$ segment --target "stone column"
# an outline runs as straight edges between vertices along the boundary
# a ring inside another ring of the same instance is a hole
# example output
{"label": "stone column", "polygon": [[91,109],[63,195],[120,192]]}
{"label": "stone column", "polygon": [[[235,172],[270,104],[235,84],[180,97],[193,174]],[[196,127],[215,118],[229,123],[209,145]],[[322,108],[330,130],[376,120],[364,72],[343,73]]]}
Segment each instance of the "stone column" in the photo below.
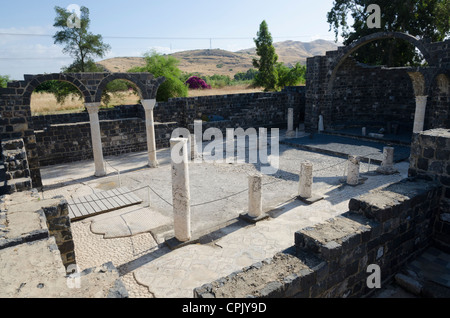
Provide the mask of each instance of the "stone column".
{"label": "stone column", "polygon": [[291,138],[295,136],[295,131],[293,130],[294,114],[294,110],[293,108],[289,108],[288,111],[288,121],[287,128],[286,137]]}
{"label": "stone column", "polygon": [[101,103],[86,103],[85,106],[89,114],[93,152],[95,167],[95,176],[98,177],[105,176],[106,174],[103,158],[103,154],[102,147],[100,126],[98,113],[99,109]]}
{"label": "stone column", "polygon": [[414,121],[413,132],[416,133],[423,131],[425,118],[427,99],[428,96],[416,96],[416,107]]}
{"label": "stone column", "polygon": [[348,159],[347,180],[347,184],[352,185],[358,185],[359,181],[359,180],[360,158],[356,156],[350,155],[349,155]]}
{"label": "stone column", "polygon": [[188,159],[188,148],[187,146],[188,138],[170,138],[172,169],[172,193],[173,201],[174,227],[175,237],[178,241],[183,242],[189,241],[191,238],[190,215],[190,195],[189,182]]}
{"label": "stone column", "polygon": [[377,172],[384,174],[393,174],[398,172],[394,167],[394,148],[392,147],[384,147],[383,150],[383,159],[380,167],[377,168]]}
{"label": "stone column", "polygon": [[257,218],[261,216],[262,212],[262,177],[259,175],[252,175],[248,177],[249,189],[249,199],[248,203],[249,207],[248,216],[253,218]]}
{"label": "stone column", "polygon": [[303,162],[301,165],[301,169],[299,179],[299,195],[302,199],[303,198],[307,199],[312,197],[313,172],[313,164],[309,162]]}
{"label": "stone column", "polygon": [[156,146],[155,135],[154,120],[153,111],[156,105],[156,99],[149,99],[145,100],[141,100],[141,102],[145,111],[145,118],[147,138],[148,156],[148,166],[152,168],[158,167],[158,163],[156,153]]}
{"label": "stone column", "polygon": [[319,115],[318,130],[318,131],[320,134],[323,130],[324,132],[324,122],[323,115]]}

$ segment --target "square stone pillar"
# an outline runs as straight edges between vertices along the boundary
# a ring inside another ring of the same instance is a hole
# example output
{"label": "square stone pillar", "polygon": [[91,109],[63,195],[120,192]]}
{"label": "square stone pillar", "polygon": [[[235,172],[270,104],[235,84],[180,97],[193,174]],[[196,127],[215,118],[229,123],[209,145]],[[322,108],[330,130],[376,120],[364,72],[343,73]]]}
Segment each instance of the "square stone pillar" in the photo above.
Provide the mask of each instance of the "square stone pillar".
{"label": "square stone pillar", "polygon": [[174,229],[175,237],[178,241],[183,242],[189,241],[191,239],[190,210],[190,199],[189,178],[187,138],[170,138],[171,152],[172,180],[172,197],[174,221]]}
{"label": "square stone pillar", "polygon": [[427,98],[429,96],[416,96],[416,107],[414,120],[413,133],[417,133],[423,131],[424,127],[425,115],[426,110]]}
{"label": "square stone pillar", "polygon": [[91,137],[92,141],[93,152],[95,167],[95,176],[98,177],[105,176],[106,172],[103,159],[103,154],[102,147],[100,126],[98,113],[99,109],[101,103],[86,103],[85,106],[89,114],[90,120]]}
{"label": "square stone pillar", "polygon": [[155,137],[154,118],[153,111],[156,105],[156,99],[150,99],[146,100],[141,100],[141,102],[145,111],[145,119],[147,139],[148,155],[148,166],[152,168],[158,167],[158,163],[156,153],[156,142]]}
{"label": "square stone pillar", "polygon": [[289,108],[288,111],[288,116],[287,127],[286,138],[291,138],[295,137],[295,131],[293,130],[294,122],[294,110],[293,108]]}

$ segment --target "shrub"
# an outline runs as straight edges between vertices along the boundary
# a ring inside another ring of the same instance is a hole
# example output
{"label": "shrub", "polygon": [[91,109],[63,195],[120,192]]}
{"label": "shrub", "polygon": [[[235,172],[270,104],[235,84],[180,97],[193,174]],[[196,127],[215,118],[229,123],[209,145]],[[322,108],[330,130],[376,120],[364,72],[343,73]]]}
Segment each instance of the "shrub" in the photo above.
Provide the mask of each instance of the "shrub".
{"label": "shrub", "polygon": [[191,76],[186,82],[187,86],[188,84],[189,89],[211,89],[211,86],[207,84],[204,80],[199,77],[195,76]]}
{"label": "shrub", "polygon": [[0,74],[0,88],[6,88],[7,86],[8,81],[9,83],[9,76],[5,75],[6,76],[1,76]]}
{"label": "shrub", "polygon": [[164,56],[153,51],[145,54],[146,65],[142,67],[134,67],[127,72],[148,72],[154,75],[155,78],[162,76],[166,77],[164,82],[159,87],[156,97],[157,101],[168,101],[169,98],[184,97],[188,97],[188,90],[185,84],[180,79],[182,73],[180,69],[178,68],[179,60],[171,56]]}
{"label": "shrub", "polygon": [[210,83],[210,86],[214,88],[220,88],[231,85],[232,83],[231,84],[232,81],[230,77],[226,75],[222,75],[214,74],[216,75],[208,76],[205,78],[208,83]]}

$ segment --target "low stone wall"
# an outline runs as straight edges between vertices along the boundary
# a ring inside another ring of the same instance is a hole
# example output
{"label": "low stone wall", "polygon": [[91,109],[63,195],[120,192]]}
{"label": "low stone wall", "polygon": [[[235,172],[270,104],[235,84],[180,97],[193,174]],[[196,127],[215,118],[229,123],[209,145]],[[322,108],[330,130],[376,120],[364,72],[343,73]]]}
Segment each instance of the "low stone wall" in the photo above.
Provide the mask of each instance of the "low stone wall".
{"label": "low stone wall", "polygon": [[[85,122],[89,122],[89,115],[87,111],[76,113],[59,114],[45,115],[40,115],[31,117],[34,130],[42,130],[46,127],[50,127],[51,125],[64,124]],[[144,119],[145,115],[143,107],[140,105],[121,105],[113,108],[101,109],[99,111],[99,120],[111,120],[129,118],[139,118]]]}
{"label": "low stone wall", "polygon": [[[40,165],[45,166],[57,164],[92,159],[93,157],[92,144],[90,126],[89,122],[79,123],[52,125],[43,130],[35,132],[39,155]],[[145,121],[139,118],[128,118],[130,119],[105,120],[100,122],[103,151],[104,156],[110,156],[133,152],[143,151],[147,150],[146,132]],[[155,135],[157,148],[169,147],[170,135],[172,131],[176,127],[176,123],[156,124],[155,125]]]}
{"label": "low stone wall", "polygon": [[32,186],[30,175],[30,171],[27,156],[23,139],[19,138],[20,139],[11,139],[2,141],[1,146],[0,163],[2,163],[3,169],[1,178],[4,179],[0,187],[0,195],[10,193],[17,191],[29,190]]}
{"label": "low stone wall", "polygon": [[413,135],[413,140],[411,150],[409,176],[417,176],[417,177],[435,181],[443,187],[441,202],[441,212],[435,217],[434,229],[435,233],[434,238],[436,244],[445,251],[450,252],[450,129],[433,129]]}
{"label": "low stone wall", "polygon": [[[286,87],[282,92],[221,95],[171,99],[167,102],[158,102],[154,111],[156,142],[157,148],[169,147],[170,136],[174,128],[185,127],[193,131],[194,120],[204,119],[203,130],[211,127],[218,128],[224,132],[227,128],[272,127],[287,128],[287,108],[294,108],[294,128],[303,120],[305,97],[305,86]],[[93,155],[92,150],[89,119],[87,112],[80,113],[36,116],[32,117],[35,134],[40,166],[47,166],[62,163],[92,159]],[[125,105],[99,111],[100,126],[102,135],[103,155],[108,156],[147,150],[145,120],[145,113],[142,105]]]}
{"label": "low stone wall", "polygon": [[242,127],[242,128],[275,126],[286,127],[287,123],[287,112],[288,108],[294,108],[294,127],[304,120],[305,94],[306,89],[305,86],[294,86],[292,87],[286,87],[280,92],[234,94],[169,99],[169,102],[158,102],[154,112],[155,120],[160,122],[175,121],[179,123],[181,127],[186,127],[194,122],[194,120],[202,119],[206,121],[211,116],[218,116],[230,121],[231,125],[229,128]]}
{"label": "low stone wall", "polygon": [[255,264],[235,273],[194,290],[194,296],[199,298],[214,297],[291,297],[310,298],[343,297],[363,297],[374,291],[366,282],[370,274],[367,270],[370,264],[379,265],[382,282],[387,282],[407,262],[415,257],[430,245],[433,232],[432,217],[438,213],[441,188],[435,182],[419,179],[406,179],[400,182],[353,199],[349,203],[349,212],[312,227],[302,229],[295,234],[295,246],[284,252],[278,254],[273,258]]}
{"label": "low stone wall", "polygon": [[62,258],[63,264],[66,268],[70,265],[76,264],[75,255],[75,248],[73,240],[68,208],[68,203],[62,196],[59,201],[60,202],[48,203],[42,209],[45,215],[48,229],[49,229],[49,235],[54,237]]}

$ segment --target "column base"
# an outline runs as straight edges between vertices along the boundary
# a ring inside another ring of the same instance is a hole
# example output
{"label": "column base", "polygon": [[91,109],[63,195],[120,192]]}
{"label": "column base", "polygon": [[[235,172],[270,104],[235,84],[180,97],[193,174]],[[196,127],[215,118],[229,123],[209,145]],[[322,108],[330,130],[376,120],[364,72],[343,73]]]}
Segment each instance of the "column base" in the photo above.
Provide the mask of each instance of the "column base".
{"label": "column base", "polygon": [[258,222],[259,221],[264,220],[268,218],[269,218],[269,215],[267,213],[263,213],[260,215],[256,217],[253,217],[251,216],[247,213],[241,213],[239,216],[239,218],[249,223],[254,224]]}
{"label": "column base", "polygon": [[288,138],[294,138],[296,136],[296,132],[293,130],[289,130],[291,131],[287,131],[285,137]]}
{"label": "column base", "polygon": [[323,199],[324,197],[314,194],[312,194],[312,196],[308,198],[301,197],[300,195],[295,198],[309,205],[319,201]]}
{"label": "column base", "polygon": [[154,168],[158,168],[159,166],[159,165],[158,161],[149,161],[147,165],[149,166],[147,167]]}
{"label": "column base", "polygon": [[107,173],[102,171],[103,172],[95,172],[94,175],[96,177],[103,177],[107,175]]}
{"label": "column base", "polygon": [[399,173],[399,171],[393,167],[381,167],[383,166],[376,168],[376,172],[381,174],[388,175]]}

